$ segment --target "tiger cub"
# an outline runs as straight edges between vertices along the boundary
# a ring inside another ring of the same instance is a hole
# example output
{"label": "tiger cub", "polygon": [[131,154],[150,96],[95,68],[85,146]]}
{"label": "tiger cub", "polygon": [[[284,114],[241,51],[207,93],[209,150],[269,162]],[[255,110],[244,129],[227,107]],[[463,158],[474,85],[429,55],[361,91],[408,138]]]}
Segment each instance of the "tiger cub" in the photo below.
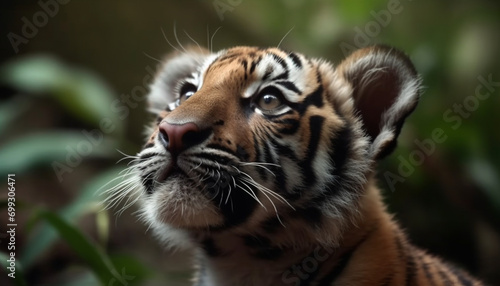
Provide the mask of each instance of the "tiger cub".
{"label": "tiger cub", "polygon": [[301,54],[274,48],[237,47],[214,53],[193,49],[172,55],[166,60],[151,87],[149,102],[151,110],[157,117],[143,150],[137,155],[129,183],[141,205],[141,216],[159,239],[168,245],[197,249],[198,272],[194,283],[201,286],[258,285],[483,285],[478,280],[409,243],[404,233],[386,210],[374,178],[375,162],[392,152],[405,119],[417,105],[421,82],[410,60],[400,51],[384,46],[374,46],[356,51],[336,67],[323,60],[308,58]]}

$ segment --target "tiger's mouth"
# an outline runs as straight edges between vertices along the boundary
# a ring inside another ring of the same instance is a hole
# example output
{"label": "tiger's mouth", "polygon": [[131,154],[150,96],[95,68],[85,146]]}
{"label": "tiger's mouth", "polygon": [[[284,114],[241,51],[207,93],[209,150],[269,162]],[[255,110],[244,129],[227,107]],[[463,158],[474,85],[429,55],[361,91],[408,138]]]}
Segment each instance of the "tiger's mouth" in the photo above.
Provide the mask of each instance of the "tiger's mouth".
{"label": "tiger's mouth", "polygon": [[166,166],[157,170],[156,181],[156,189],[161,185],[169,185],[174,182],[192,186],[196,186],[197,190],[201,191],[210,197],[219,192],[224,191],[229,188],[233,187],[234,178],[237,176],[237,172],[230,166],[226,166],[214,161],[206,164],[215,166],[206,166],[205,164],[193,167],[185,162],[190,160],[181,160],[180,163],[176,157],[166,164]]}
{"label": "tiger's mouth", "polygon": [[255,180],[259,177],[256,167],[272,173],[272,169],[279,167],[265,163],[249,162],[242,162],[225,153],[219,152],[208,153],[199,152],[188,154],[184,154],[174,159],[166,157],[146,163],[142,167],[149,166],[149,172],[143,173],[142,177],[149,177],[154,179],[142,181],[148,195],[144,201],[153,206],[154,214],[159,220],[181,228],[208,226],[219,228],[235,226],[245,222],[257,208],[262,207],[263,212],[277,212],[279,206],[274,204],[291,206],[284,197]]}
{"label": "tiger's mouth", "polygon": [[167,164],[167,165],[164,169],[159,171],[158,180],[158,182],[162,183],[166,181],[169,177],[172,177],[178,175],[183,175],[183,172],[178,165],[173,159],[171,162]]}
{"label": "tiger's mouth", "polygon": [[[146,172],[143,172],[141,176],[143,185],[148,195],[155,193],[161,189],[166,189],[163,187],[171,185],[176,183],[174,182],[186,182],[191,181],[190,184],[192,186],[195,181],[187,175],[187,174],[173,159],[169,162],[165,162],[164,164],[160,164],[159,162],[151,162],[150,164],[155,166],[157,165],[165,165],[163,166],[159,166]],[[169,187],[165,190],[175,191],[175,188],[169,188]]]}

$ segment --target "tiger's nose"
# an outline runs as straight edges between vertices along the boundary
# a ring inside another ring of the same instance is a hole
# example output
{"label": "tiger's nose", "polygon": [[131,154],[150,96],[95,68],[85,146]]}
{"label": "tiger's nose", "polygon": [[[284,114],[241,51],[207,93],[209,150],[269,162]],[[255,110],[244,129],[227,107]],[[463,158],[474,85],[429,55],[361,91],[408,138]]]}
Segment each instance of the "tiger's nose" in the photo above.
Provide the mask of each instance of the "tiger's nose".
{"label": "tiger's nose", "polygon": [[202,142],[207,138],[205,132],[201,132],[199,126],[191,122],[183,124],[170,124],[164,121],[159,124],[159,138],[161,142],[168,151],[174,156],[189,148]]}

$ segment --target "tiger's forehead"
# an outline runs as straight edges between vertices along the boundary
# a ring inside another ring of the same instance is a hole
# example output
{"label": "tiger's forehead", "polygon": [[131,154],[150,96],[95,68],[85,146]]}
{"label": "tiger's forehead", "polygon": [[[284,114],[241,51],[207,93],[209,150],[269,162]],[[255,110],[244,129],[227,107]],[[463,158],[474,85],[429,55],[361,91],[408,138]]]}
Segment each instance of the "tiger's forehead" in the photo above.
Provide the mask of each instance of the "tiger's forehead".
{"label": "tiger's forehead", "polygon": [[233,89],[237,88],[241,91],[240,95],[245,98],[250,97],[256,93],[258,89],[269,84],[275,84],[284,91],[284,95],[292,102],[298,102],[303,93],[314,87],[310,86],[310,82],[316,82],[317,75],[310,62],[306,57],[300,54],[291,52],[287,52],[277,48],[237,47],[222,51],[209,57],[200,70],[199,83],[198,87],[209,86],[221,88],[224,87]]}
{"label": "tiger's forehead", "polygon": [[251,65],[250,67],[253,70],[263,59],[264,61],[269,57],[275,57],[275,61],[283,61],[290,54],[278,48],[269,48],[247,47],[236,47],[218,52],[206,65],[213,69],[220,68],[226,68],[232,64],[238,63],[242,65],[245,61],[248,64],[254,64],[253,69]]}

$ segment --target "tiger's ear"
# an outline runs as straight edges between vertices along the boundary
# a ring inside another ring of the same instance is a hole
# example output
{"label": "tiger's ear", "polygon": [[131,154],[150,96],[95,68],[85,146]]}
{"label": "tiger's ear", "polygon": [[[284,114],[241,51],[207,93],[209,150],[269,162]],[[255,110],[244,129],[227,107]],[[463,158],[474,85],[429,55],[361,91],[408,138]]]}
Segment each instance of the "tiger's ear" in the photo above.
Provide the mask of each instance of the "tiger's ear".
{"label": "tiger's ear", "polygon": [[370,156],[374,159],[379,159],[389,154],[396,145],[396,140],[405,119],[416,107],[419,97],[421,82],[412,63],[406,55],[399,51],[385,46],[373,46],[356,51],[345,59],[337,68],[335,74],[351,85],[355,112],[361,119],[365,133],[370,137],[371,144],[370,149]]}
{"label": "tiger's ear", "polygon": [[178,90],[180,88],[179,83],[184,79],[199,69],[204,62],[206,58],[210,55],[209,51],[200,47],[189,47],[183,52],[174,52],[166,56],[163,60],[150,87],[150,91],[148,97],[148,110],[153,113],[157,114],[166,108],[168,104],[174,102],[177,96]]}

